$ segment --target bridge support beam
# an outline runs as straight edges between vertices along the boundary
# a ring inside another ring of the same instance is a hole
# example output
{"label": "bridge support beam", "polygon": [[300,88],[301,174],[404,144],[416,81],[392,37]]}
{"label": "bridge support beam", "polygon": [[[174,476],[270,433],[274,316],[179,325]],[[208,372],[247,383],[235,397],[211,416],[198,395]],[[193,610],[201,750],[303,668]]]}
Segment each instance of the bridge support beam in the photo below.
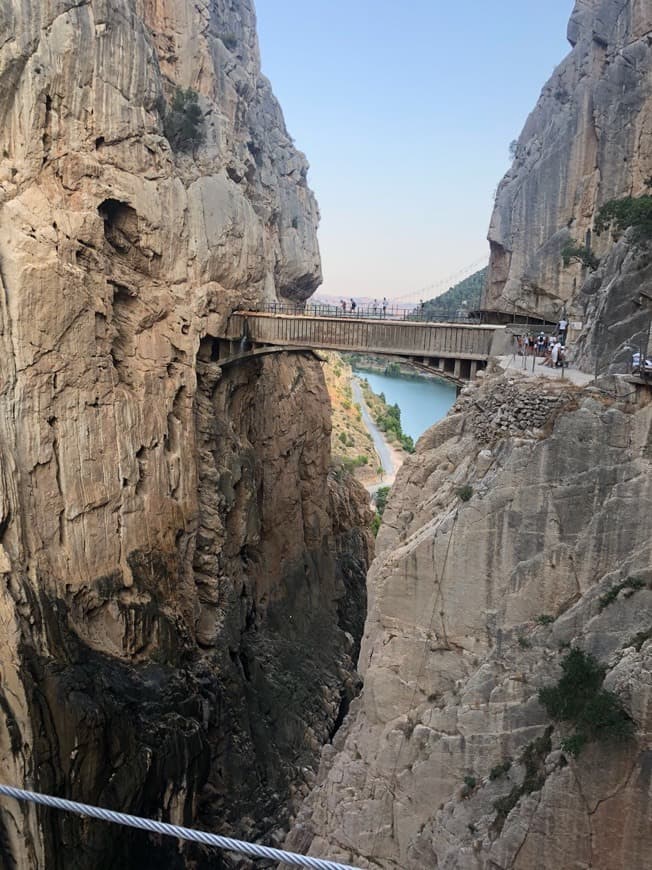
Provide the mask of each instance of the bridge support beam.
{"label": "bridge support beam", "polygon": [[456,359],[454,365],[453,373],[456,378],[461,378],[462,361],[460,359]]}
{"label": "bridge support beam", "polygon": [[470,380],[474,379],[478,369],[478,361],[476,360],[471,360],[470,363]]}

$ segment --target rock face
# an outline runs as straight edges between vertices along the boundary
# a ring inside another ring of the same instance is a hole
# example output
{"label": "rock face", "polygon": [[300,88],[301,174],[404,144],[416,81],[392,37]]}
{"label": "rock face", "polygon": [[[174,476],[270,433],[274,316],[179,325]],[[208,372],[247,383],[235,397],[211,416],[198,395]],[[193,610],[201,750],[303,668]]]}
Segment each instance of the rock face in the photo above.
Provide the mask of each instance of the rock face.
{"label": "rock face", "polygon": [[583,370],[599,374],[608,373],[625,373],[631,370],[632,354],[638,350],[644,353],[649,340],[652,309],[649,304],[642,304],[641,290],[649,287],[652,274],[652,258],[649,245],[631,245],[629,232],[615,244],[595,274],[588,276],[582,286],[576,302],[583,307],[585,327],[578,339],[574,354],[575,364]]}
{"label": "rock face", "polygon": [[[289,843],[368,868],[545,870],[562,867],[644,870],[652,847],[649,819],[652,637],[652,548],[649,517],[652,500],[652,403],[646,390],[619,398],[618,381],[605,380],[583,391],[554,382],[497,379],[466,388],[449,416],[425,434],[400,471],[385,512],[369,581],[369,609],[360,662],[365,684],[334,744],[324,750],[318,782],[295,823]],[[559,749],[565,729],[552,723],[537,698],[539,688],[557,681],[569,644],[592,654],[609,669],[605,685],[618,694],[636,724],[636,737],[622,743],[591,743],[576,760]]]}
{"label": "rock face", "polygon": [[[233,307],[276,298],[305,299],[320,282],[316,203],[306,183],[307,161],[293,147],[269,84],[260,73],[253,7],[248,0],[46,0],[40,3],[3,0],[0,5],[0,566],[4,579],[0,592],[0,780],[116,808],[256,836],[283,823],[289,799],[303,790],[318,748],[339,721],[355,688],[353,657],[361,625],[346,612],[346,601],[362,598],[369,544],[365,493],[327,479],[330,429],[328,402],[319,365],[313,358],[284,355],[221,370],[215,358],[216,337]],[[186,866],[175,845],[2,801],[0,809],[0,866],[40,868]],[[163,116],[176,86],[197,91],[205,141],[188,153],[173,153],[163,133]]]}
{"label": "rock face", "polygon": [[[486,308],[512,312],[527,311],[552,319],[558,318],[564,308],[582,320],[583,300],[578,294],[587,274],[580,265],[563,268],[560,252],[569,239],[591,246],[599,257],[607,253],[613,244],[607,233],[597,237],[592,231],[597,209],[609,199],[645,193],[645,182],[652,174],[652,65],[650,47],[652,4],[647,0],[577,0],[567,32],[573,50],[554,72],[518,139],[514,163],[499,186],[489,233],[491,249],[490,273],[483,303]],[[628,338],[625,327],[620,342]]]}

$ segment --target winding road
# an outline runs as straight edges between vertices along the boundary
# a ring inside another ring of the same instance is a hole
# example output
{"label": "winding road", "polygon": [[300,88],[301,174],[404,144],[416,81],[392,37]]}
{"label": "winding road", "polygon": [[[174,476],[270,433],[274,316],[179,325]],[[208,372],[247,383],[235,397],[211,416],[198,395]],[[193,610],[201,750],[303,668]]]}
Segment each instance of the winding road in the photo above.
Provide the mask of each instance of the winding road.
{"label": "winding road", "polygon": [[[364,399],[360,385],[357,379],[354,377],[351,382],[353,399],[360,407],[363,421],[372,438],[376,452],[380,460],[384,473],[384,477],[390,481],[393,480],[398,468],[394,462],[391,451],[382,433],[377,426],[372,418]],[[377,489],[384,484],[381,479],[378,484],[367,487],[370,491]]]}

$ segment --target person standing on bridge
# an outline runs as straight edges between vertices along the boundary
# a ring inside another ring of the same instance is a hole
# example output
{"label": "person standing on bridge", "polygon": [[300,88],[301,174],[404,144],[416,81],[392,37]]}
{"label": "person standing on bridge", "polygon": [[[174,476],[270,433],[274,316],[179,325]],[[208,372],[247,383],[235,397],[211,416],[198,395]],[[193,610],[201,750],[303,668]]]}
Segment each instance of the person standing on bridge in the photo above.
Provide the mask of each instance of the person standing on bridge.
{"label": "person standing on bridge", "polygon": [[382,303],[382,310],[383,318],[386,318],[386,312],[388,303],[386,297],[384,297]]}
{"label": "person standing on bridge", "polygon": [[352,297],[350,301],[351,308],[351,312],[354,313],[356,309],[357,306],[355,301]]}

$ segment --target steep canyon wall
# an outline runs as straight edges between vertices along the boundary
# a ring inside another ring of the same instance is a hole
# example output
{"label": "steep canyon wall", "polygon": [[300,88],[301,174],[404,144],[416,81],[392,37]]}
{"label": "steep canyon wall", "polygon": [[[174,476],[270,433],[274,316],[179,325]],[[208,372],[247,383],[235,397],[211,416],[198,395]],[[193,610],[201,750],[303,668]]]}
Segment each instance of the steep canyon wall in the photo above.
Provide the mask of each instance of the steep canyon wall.
{"label": "steep canyon wall", "polygon": [[[650,851],[650,740],[652,729],[652,548],[649,517],[652,504],[652,405],[647,391],[628,393],[609,380],[583,391],[551,382],[497,378],[466,388],[449,416],[425,434],[398,474],[381,526],[377,555],[369,575],[369,610],[359,663],[365,684],[333,746],[325,747],[318,781],[292,828],[289,845],[331,855],[359,867],[411,870],[551,870],[562,867],[644,870]],[[539,688],[555,683],[570,646],[590,653],[607,668],[606,686],[618,694],[636,725],[632,739],[590,744],[576,760],[560,746],[569,729],[552,721],[537,698]]]}
{"label": "steep canyon wall", "polygon": [[[612,256],[614,241],[609,232],[596,236],[593,223],[599,207],[613,198],[642,195],[652,171],[652,3],[648,0],[577,0],[567,29],[572,51],[555,70],[517,141],[513,164],[499,186],[489,232],[491,251],[490,271],[483,306],[511,313],[526,312],[555,320],[565,311],[574,319],[585,321],[590,331],[578,360],[585,369],[604,369],[626,358],[625,345],[639,344],[647,326],[647,314],[637,306],[636,284],[644,279],[650,256],[643,258],[624,241]],[[571,240],[590,247],[604,261],[597,275],[591,275],[579,262],[564,267],[560,251]]]}
{"label": "steep canyon wall", "polygon": [[[221,371],[213,342],[235,305],[281,298],[304,300],[320,282],[316,202],[306,183],[307,163],[291,142],[269,84],[260,72],[253,6],[248,0],[43,0],[1,0],[0,11],[0,603],[0,779],[112,807],[252,835],[281,829],[291,796],[304,790],[317,750],[340,719],[355,690],[353,659],[362,626],[345,603],[364,600],[364,576],[370,547],[364,494],[328,477],[330,410],[319,363],[310,357],[280,356]],[[187,866],[175,846],[3,802],[0,808],[0,867]],[[197,91],[205,142],[176,154],[163,134],[163,116],[177,86]]]}

